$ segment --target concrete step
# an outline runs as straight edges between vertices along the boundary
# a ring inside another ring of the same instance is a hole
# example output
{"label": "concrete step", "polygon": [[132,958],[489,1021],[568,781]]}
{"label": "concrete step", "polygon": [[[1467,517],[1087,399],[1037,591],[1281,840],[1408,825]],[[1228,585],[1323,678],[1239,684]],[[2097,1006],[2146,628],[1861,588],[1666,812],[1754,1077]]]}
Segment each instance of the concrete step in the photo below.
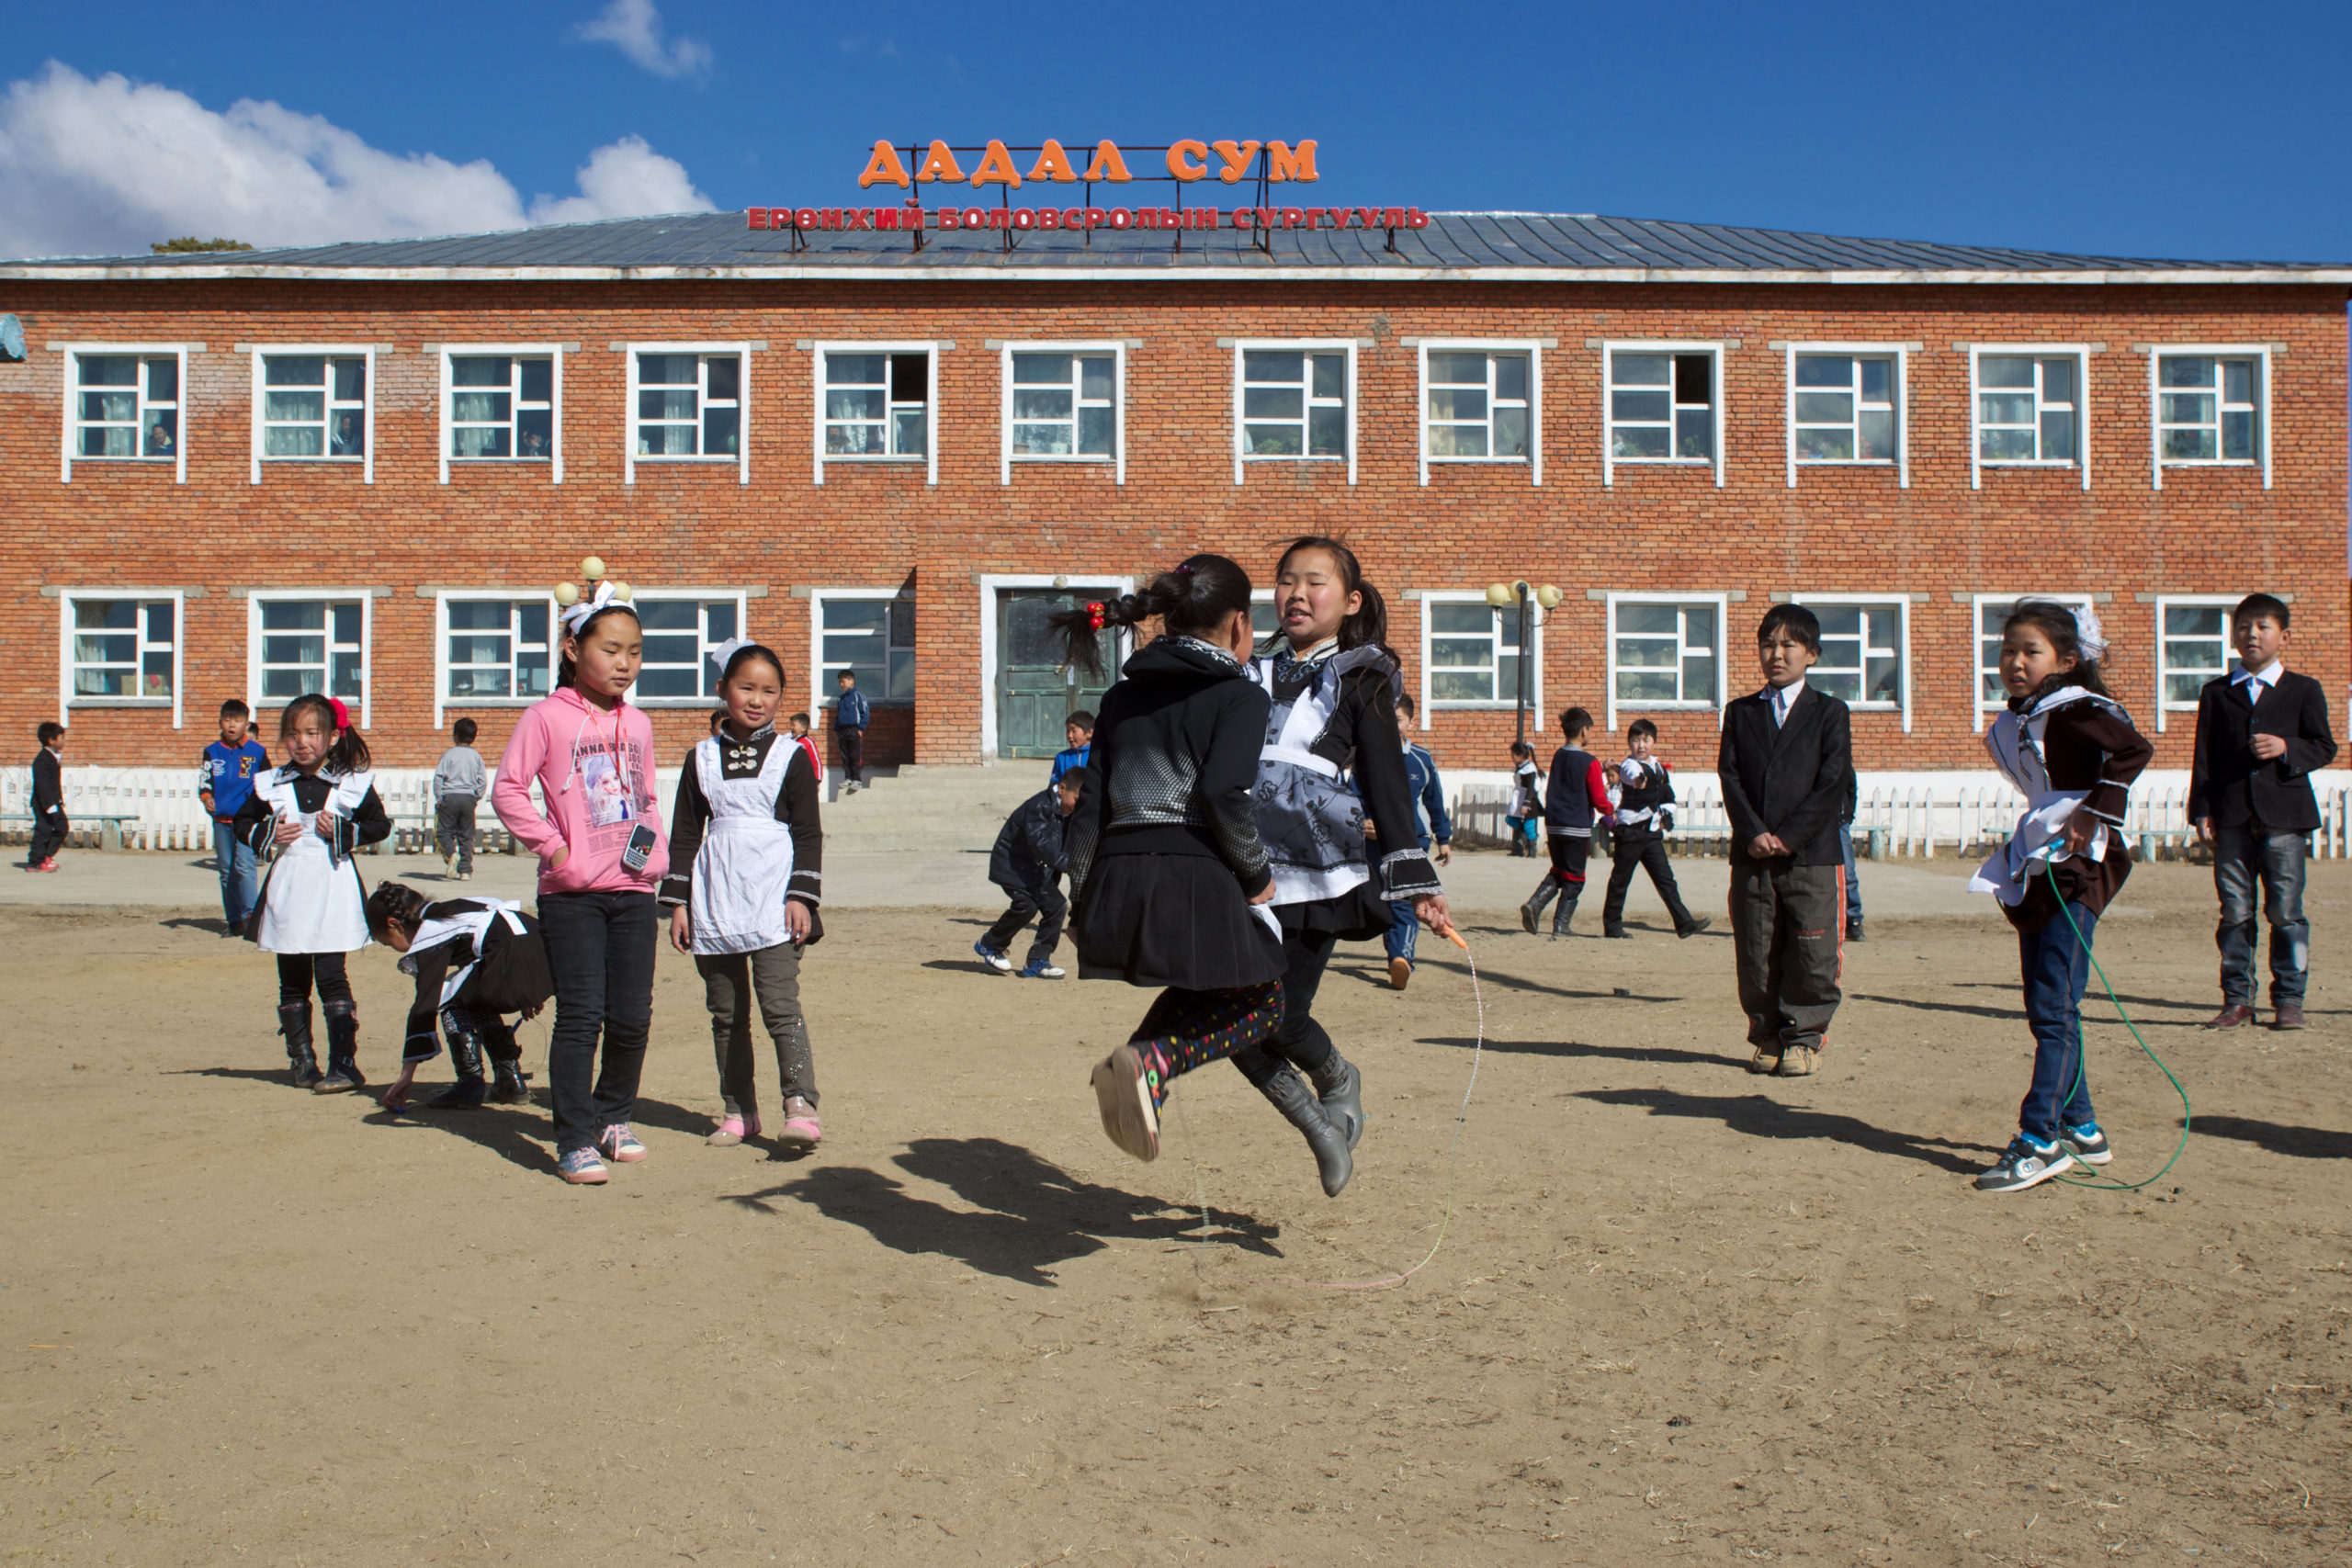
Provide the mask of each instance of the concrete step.
{"label": "concrete step", "polygon": [[845,852],[986,851],[992,843],[1005,818],[1022,803],[1047,784],[1050,761],[1023,760],[973,766],[906,766],[892,771],[868,770],[869,787],[843,795],[831,786],[823,815],[828,845]]}

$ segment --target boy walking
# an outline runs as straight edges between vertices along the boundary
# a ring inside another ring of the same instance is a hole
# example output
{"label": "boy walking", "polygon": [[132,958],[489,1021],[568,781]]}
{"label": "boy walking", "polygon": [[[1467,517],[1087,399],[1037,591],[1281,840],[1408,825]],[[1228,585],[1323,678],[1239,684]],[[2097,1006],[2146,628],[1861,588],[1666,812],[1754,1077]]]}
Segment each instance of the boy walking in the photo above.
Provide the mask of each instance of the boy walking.
{"label": "boy walking", "polygon": [[257,902],[259,888],[258,863],[254,851],[234,831],[233,821],[253,794],[254,781],[269,769],[267,750],[253,739],[249,706],[240,699],[223,701],[219,712],[219,739],[202,749],[198,783],[199,800],[212,822],[212,838],[228,937],[241,937]]}
{"label": "boy walking", "polygon": [[974,951],[989,967],[1001,973],[1013,972],[1007,953],[1011,943],[1033,916],[1040,920],[1021,978],[1061,978],[1065,972],[1050,962],[1062,932],[1069,904],[1057,883],[1069,867],[1063,829],[1088,779],[1086,768],[1071,768],[1060,779],[1023,804],[1008,817],[991,851],[989,878],[1011,896],[1009,910],[975,943]]}
{"label": "boy walking", "polygon": [[[1407,738],[1403,741],[1408,779],[1413,803],[1414,826],[1419,846],[1425,852],[1433,852],[1434,863],[1442,867],[1450,862],[1451,818],[1444,803],[1442,784],[1431,752]],[[1416,954],[1416,933],[1419,926],[1410,900],[1390,901],[1391,919],[1384,939],[1391,987],[1398,992],[1408,987]],[[1401,736],[1410,736],[1417,707],[1410,694],[1399,694],[1395,709]]]}
{"label": "boy walking", "polygon": [[1786,603],[1768,610],[1758,630],[1759,662],[1766,683],[1760,692],[1735,700],[1725,708],[1718,772],[1731,827],[1731,908],[1738,988],[1753,1048],[1749,1071],[1799,1077],[1812,1074],[1840,998],[1838,984],[1843,923],[1843,869],[1838,830],[1852,773],[1849,712],[1842,702],[1809,688],[1804,674],[1820,655],[1818,618],[1802,606]]}
{"label": "boy walking", "polygon": [[67,738],[64,727],[51,720],[40,725],[36,730],[40,746],[31,766],[33,826],[25,870],[31,872],[58,872],[55,854],[63,844],[68,829],[62,787],[62,757]]}
{"label": "boy walking", "polygon": [[1628,938],[1623,920],[1625,899],[1634,870],[1645,868],[1672,920],[1677,937],[1685,939],[1709,927],[1709,919],[1692,917],[1683,902],[1666,852],[1666,837],[1672,828],[1671,807],[1676,798],[1668,765],[1655,756],[1658,731],[1653,722],[1645,718],[1634,721],[1628,728],[1629,755],[1619,766],[1618,805],[1612,816],[1613,861],[1603,909],[1602,935],[1606,938]]}
{"label": "boy walking", "polygon": [[833,714],[836,742],[842,753],[845,777],[843,794],[865,788],[862,776],[864,735],[870,721],[870,705],[866,697],[856,689],[854,672],[844,669],[838,673],[839,694]]}
{"label": "boy walking", "polygon": [[1570,933],[1573,914],[1584,887],[1594,824],[1611,809],[1603,764],[1582,747],[1594,720],[1587,709],[1573,705],[1559,717],[1565,741],[1553,756],[1544,801],[1544,818],[1550,869],[1520,911],[1523,931],[1533,936],[1544,910],[1556,896],[1560,900],[1551,927],[1551,941]]}
{"label": "boy walking", "polygon": [[2322,685],[2283,666],[2290,613],[2284,601],[2258,592],[2242,601],[2233,612],[2233,641],[2239,656],[2237,669],[2207,682],[2200,693],[2188,813],[2200,839],[2213,846],[2215,885],[2222,910],[2217,933],[2224,1005],[2203,1027],[2226,1030],[2253,1023],[2256,886],[2270,931],[2271,1028],[2281,1031],[2303,1029],[2310,930],[2302,909],[2308,834],[2321,824],[2309,773],[2328,764],[2337,754]]}
{"label": "boy walking", "polygon": [[1091,756],[1091,737],[1096,720],[1091,712],[1080,710],[1069,715],[1065,725],[1066,748],[1056,754],[1049,783],[1057,784],[1070,769],[1087,766]]}
{"label": "boy walking", "polygon": [[436,852],[445,862],[445,877],[458,881],[469,880],[477,835],[476,811],[488,788],[488,773],[483,758],[471,746],[479,731],[475,720],[462,716],[452,725],[453,745],[438,759],[434,776],[435,809],[435,833]]}

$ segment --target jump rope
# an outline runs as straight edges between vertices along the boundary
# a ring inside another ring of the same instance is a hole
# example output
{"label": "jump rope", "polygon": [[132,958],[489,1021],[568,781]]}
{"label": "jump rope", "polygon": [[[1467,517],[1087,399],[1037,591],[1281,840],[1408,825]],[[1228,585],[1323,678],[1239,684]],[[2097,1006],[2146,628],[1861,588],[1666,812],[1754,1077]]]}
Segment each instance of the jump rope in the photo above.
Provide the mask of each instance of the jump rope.
{"label": "jump rope", "polygon": [[[2120,1000],[2064,897],[2059,894],[2051,863],[2043,861],[2043,872],[2060,910],[2118,1014],[2143,1052],[2159,1068],[2180,1099],[2183,1113],[2179,1140],[2165,1164],[2150,1177],[2136,1182],[2106,1181],[2060,1175],[2055,1179],[2080,1187],[2120,1191],[2136,1190],[2154,1184],[2169,1171],[2187,1147],[2193,1113],[2190,1099],[2180,1080],[2145,1040]],[[2074,1080],[2061,1104],[2068,1103],[2083,1087],[2086,1076],[2086,1053],[2079,1013],[2075,1023],[2076,1067]]]}

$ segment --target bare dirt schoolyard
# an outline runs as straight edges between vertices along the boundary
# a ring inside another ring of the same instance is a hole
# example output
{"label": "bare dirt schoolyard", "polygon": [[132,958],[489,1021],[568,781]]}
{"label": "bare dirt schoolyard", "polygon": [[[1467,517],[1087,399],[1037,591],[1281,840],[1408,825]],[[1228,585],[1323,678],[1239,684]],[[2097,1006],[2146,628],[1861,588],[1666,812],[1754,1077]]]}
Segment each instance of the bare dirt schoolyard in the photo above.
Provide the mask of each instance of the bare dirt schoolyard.
{"label": "bare dirt schoolyard", "polygon": [[[1975,1195],[1967,1181],[2007,1141],[2027,1071],[2013,941],[1995,917],[1872,919],[1821,1077],[1786,1083],[1747,1076],[1724,940],[1539,942],[1518,933],[1500,905],[1464,920],[1484,969],[1487,1038],[1443,1249],[1416,1279],[1386,1291],[1317,1288],[1389,1276],[1426,1253],[1445,1209],[1448,1141],[1476,1032],[1466,974],[1449,950],[1398,996],[1375,980],[1377,948],[1342,949],[1324,1010],[1365,1074],[1372,1121],[1351,1190],[1326,1201],[1298,1139],[1226,1069],[1183,1082],[1161,1160],[1131,1164],[1100,1134],[1085,1070],[1141,1013],[1139,992],[986,976],[967,955],[982,910],[839,908],[807,969],[828,1142],[807,1160],[704,1145],[716,1089],[692,966],[664,951],[640,1128],[651,1156],[597,1190],[559,1184],[540,1106],[390,1120],[364,1097],[316,1098],[284,1083],[269,963],[195,909],[7,908],[0,1091],[11,1156],[0,1201],[0,1562],[36,1563],[1460,1564],[1790,1561],[1849,1563],[2341,1562],[2352,1550],[2347,1186],[2352,1188],[2352,868],[2313,867],[2318,959],[2310,1032],[2198,1032],[2215,1005],[2210,880],[2193,866],[2143,867],[2098,938],[2118,988],[2197,1100],[2196,1130],[2178,1166],[2147,1190]],[[2103,1006],[2090,1010],[2092,1084],[2126,1179],[2161,1166],[2179,1133],[2178,1101]],[[389,1075],[407,998],[387,953],[355,959],[369,1075]],[[1694,905],[1717,906],[1719,866],[1685,863]]]}

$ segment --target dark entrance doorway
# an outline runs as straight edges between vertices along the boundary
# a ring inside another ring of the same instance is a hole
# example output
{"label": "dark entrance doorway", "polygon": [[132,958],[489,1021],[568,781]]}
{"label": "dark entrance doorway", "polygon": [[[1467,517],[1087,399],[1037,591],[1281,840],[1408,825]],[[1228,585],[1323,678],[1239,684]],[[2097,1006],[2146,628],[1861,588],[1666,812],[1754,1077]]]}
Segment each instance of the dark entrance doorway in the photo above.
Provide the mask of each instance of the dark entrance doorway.
{"label": "dark entrance doorway", "polygon": [[1064,725],[1070,712],[1094,709],[1115,672],[1115,649],[1106,650],[1103,673],[1094,677],[1064,664],[1061,640],[1047,622],[1049,615],[1088,603],[1086,592],[1075,590],[1014,589],[999,591],[997,665],[998,753],[1009,757],[1050,757],[1065,746]]}

